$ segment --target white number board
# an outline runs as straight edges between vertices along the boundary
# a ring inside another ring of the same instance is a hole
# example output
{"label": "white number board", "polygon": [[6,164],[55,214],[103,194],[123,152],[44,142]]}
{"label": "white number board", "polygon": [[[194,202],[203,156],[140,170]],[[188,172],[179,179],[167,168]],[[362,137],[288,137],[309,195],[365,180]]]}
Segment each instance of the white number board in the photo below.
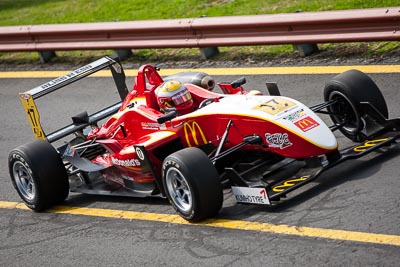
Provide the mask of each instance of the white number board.
{"label": "white number board", "polygon": [[270,203],[265,188],[254,188],[242,187],[232,186],[232,192],[235,197],[236,201],[240,203],[262,204],[266,204],[269,205]]}

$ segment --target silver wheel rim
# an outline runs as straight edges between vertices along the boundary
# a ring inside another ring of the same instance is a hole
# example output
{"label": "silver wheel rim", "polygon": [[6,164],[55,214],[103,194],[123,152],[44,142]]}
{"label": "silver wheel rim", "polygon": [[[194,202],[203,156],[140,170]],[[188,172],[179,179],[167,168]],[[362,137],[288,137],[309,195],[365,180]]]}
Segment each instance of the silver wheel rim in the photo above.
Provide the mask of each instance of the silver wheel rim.
{"label": "silver wheel rim", "polygon": [[32,176],[31,175],[29,171],[25,165],[18,161],[14,163],[13,168],[13,174],[15,182],[19,192],[20,192],[24,199],[31,201],[34,199],[35,195],[35,187]]}
{"label": "silver wheel rim", "polygon": [[182,211],[187,212],[191,210],[192,206],[192,197],[189,186],[185,178],[181,172],[177,168],[171,167],[167,172],[165,177],[166,181],[166,186],[169,194],[172,200],[177,207]]}

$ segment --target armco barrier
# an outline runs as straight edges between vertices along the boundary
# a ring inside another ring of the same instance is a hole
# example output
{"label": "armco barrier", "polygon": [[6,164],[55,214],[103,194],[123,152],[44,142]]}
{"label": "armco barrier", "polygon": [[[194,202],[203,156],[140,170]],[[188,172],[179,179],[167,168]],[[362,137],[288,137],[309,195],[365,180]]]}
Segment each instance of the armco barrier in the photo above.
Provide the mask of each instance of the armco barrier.
{"label": "armco barrier", "polygon": [[68,50],[117,49],[162,48],[169,48],[231,46],[285,44],[322,43],[376,41],[393,41],[400,40],[400,7],[318,12],[307,12],[284,14],[193,18],[164,20],[113,22],[61,24],[0,27],[0,51],[45,51]]}

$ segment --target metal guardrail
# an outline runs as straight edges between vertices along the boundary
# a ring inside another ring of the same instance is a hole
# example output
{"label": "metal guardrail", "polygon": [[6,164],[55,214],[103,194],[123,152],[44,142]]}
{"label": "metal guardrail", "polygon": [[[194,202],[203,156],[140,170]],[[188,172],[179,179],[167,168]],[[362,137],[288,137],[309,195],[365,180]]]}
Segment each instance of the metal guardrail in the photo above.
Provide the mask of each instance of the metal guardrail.
{"label": "metal guardrail", "polygon": [[285,14],[215,17],[143,21],[112,22],[92,23],[15,26],[0,27],[0,51],[45,51],[68,50],[117,49],[162,48],[191,48],[195,47],[261,45],[283,44],[320,43],[374,41],[400,41],[400,7],[381,8],[337,11],[313,12],[305,12]]}

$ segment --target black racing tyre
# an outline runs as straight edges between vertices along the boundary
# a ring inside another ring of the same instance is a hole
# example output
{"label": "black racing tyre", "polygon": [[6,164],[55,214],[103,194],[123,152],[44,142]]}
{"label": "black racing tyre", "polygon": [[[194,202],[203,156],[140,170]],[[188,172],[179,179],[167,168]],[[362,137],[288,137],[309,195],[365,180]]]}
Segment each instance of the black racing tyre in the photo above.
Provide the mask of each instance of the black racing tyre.
{"label": "black racing tyre", "polygon": [[42,211],[65,200],[69,193],[69,185],[68,176],[63,163],[58,153],[51,144],[46,141],[39,140],[20,146],[12,150],[9,155],[9,171],[13,185],[22,199],[28,207],[35,211]]}
{"label": "black racing tyre", "polygon": [[198,148],[190,147],[176,152],[170,155],[163,161],[162,174],[163,185],[167,196],[174,209],[185,219],[191,222],[199,221],[216,215],[222,207],[223,199],[222,185],[218,174],[213,164],[204,152]]}
{"label": "black racing tyre", "polygon": [[324,90],[324,101],[337,100],[337,103],[327,108],[332,114],[330,116],[334,123],[344,123],[344,126],[339,129],[345,136],[354,141],[361,142],[367,138],[361,132],[365,125],[362,120],[362,116],[363,116],[360,102],[369,102],[386,118],[388,118],[388,109],[384,98],[380,90],[372,79],[366,74],[357,70],[349,70],[334,77],[333,79],[326,83]]}

